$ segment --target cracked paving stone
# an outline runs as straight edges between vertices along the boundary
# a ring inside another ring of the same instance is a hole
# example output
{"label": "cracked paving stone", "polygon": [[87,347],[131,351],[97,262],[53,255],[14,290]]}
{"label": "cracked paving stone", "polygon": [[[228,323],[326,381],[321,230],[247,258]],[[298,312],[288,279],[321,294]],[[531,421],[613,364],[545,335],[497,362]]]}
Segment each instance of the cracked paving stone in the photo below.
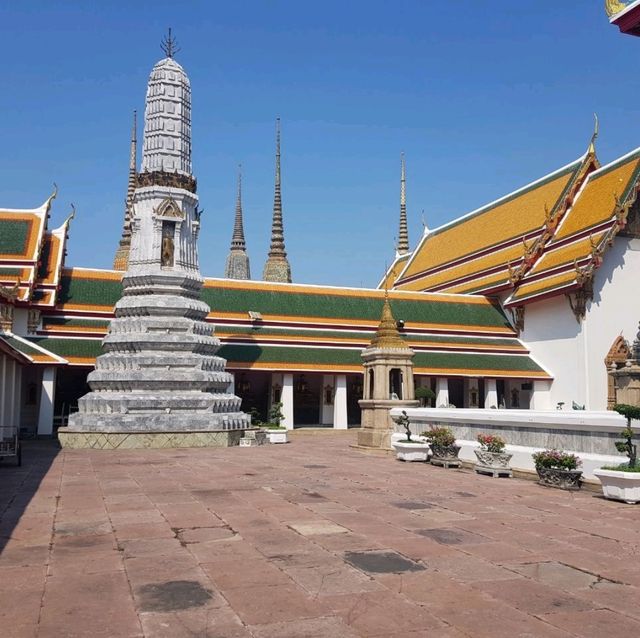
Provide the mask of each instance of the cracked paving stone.
{"label": "cracked paving stone", "polygon": [[361,552],[347,552],[344,554],[345,560],[353,566],[365,572],[382,574],[412,572],[426,570],[425,566],[411,560],[396,552],[388,551],[363,551]]}
{"label": "cracked paving stone", "polygon": [[518,565],[510,565],[509,569],[527,577],[537,580],[542,583],[567,590],[583,589],[590,588],[599,583],[612,583],[614,582],[594,574],[557,562],[547,562],[529,563]]}
{"label": "cracked paving stone", "polygon": [[415,510],[430,509],[434,507],[432,504],[419,502],[404,501],[390,503],[392,505],[400,509]]}
{"label": "cracked paving stone", "polygon": [[467,543],[471,544],[485,541],[487,542],[491,539],[460,529],[434,528],[430,529],[416,530],[415,533],[446,545],[455,545]]}

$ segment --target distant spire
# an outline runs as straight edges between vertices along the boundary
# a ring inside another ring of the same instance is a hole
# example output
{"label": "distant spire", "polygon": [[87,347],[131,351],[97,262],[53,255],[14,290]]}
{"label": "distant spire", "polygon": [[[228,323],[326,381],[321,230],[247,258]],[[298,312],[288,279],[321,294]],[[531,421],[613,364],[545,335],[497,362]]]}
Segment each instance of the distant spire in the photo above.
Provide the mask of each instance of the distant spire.
{"label": "distant spire", "polygon": [[263,280],[267,281],[284,282],[291,283],[291,271],[285,248],[283,225],[282,203],[281,198],[281,183],[280,118],[276,119],[276,159],[275,182],[273,212],[270,249],[263,273]]}
{"label": "distant spire", "polygon": [[239,164],[238,171],[237,196],[235,214],[235,220],[231,246],[232,249],[245,249],[245,240],[243,226],[242,201],[242,168]]}
{"label": "distant spire", "polygon": [[131,219],[136,181],[137,173],[136,169],[137,155],[137,113],[134,109],[130,146],[129,169],[127,192],[125,203],[125,209],[122,235],[119,244],[114,260],[113,267],[116,270],[127,270],[131,239]]}
{"label": "distant spire", "polygon": [[397,252],[400,256],[409,252],[409,242],[407,222],[406,201],[406,170],[404,153],[401,153],[401,176],[400,199],[400,212],[399,237],[397,247]]}
{"label": "distant spire", "polygon": [[237,197],[236,203],[234,229],[232,237],[230,253],[227,259],[225,270],[225,277],[235,279],[250,279],[250,272],[249,259],[246,253],[246,247],[243,226],[242,199],[242,178],[241,165],[238,166],[238,174]]}

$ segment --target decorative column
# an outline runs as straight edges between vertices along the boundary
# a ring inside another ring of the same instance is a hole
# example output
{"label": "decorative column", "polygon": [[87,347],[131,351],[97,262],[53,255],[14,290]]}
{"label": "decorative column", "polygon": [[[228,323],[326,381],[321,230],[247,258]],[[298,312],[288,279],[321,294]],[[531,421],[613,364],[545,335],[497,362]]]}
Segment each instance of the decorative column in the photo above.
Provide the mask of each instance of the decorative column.
{"label": "decorative column", "polygon": [[346,375],[337,375],[335,381],[334,408],[333,425],[334,429],[348,429],[347,406],[347,384]]}
{"label": "decorative column", "polygon": [[419,406],[419,401],[415,400],[413,376],[413,361],[414,352],[406,343],[399,333],[397,325],[392,313],[387,291],[386,290],[380,323],[370,344],[362,353],[365,375],[364,398],[358,402],[362,410],[362,426],[358,433],[358,445],[367,448],[389,449],[394,425],[389,413],[392,408],[411,408]]}
{"label": "decorative column", "polygon": [[449,404],[449,399],[448,378],[438,377],[436,381],[436,407],[447,407]]}
{"label": "decorative column", "polygon": [[48,436],[53,433],[54,399],[56,372],[56,368],[52,366],[44,367],[42,375],[42,381],[40,397],[39,412],[37,434],[41,436]]}
{"label": "decorative column", "polygon": [[498,408],[497,384],[496,379],[485,379],[485,387],[484,408]]}
{"label": "decorative column", "polygon": [[551,386],[552,382],[549,380],[535,380],[533,383],[533,390],[531,395],[529,409],[534,410],[549,410],[553,409],[551,402]]}
{"label": "decorative column", "polygon": [[4,420],[5,409],[6,399],[6,388],[7,370],[6,363],[9,357],[1,353],[0,354],[0,419]]}
{"label": "decorative column", "polygon": [[281,393],[281,401],[283,405],[282,410],[284,417],[282,425],[288,429],[294,429],[294,406],[293,393],[294,389],[293,380],[293,373],[285,373],[283,376],[283,381]]}

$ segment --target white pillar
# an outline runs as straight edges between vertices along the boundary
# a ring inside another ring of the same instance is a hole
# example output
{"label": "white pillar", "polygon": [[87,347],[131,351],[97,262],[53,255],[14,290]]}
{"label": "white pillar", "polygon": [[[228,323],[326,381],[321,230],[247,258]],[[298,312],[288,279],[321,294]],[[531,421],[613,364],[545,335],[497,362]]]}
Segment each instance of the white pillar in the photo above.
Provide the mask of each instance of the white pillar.
{"label": "white pillar", "polygon": [[485,379],[485,387],[484,408],[498,408],[497,383],[496,379]]}
{"label": "white pillar", "polygon": [[529,408],[532,410],[552,410],[551,401],[551,381],[547,380],[535,380],[533,383],[533,389],[531,394]]}
{"label": "white pillar", "polygon": [[438,377],[436,381],[436,407],[440,407],[442,406],[447,407],[449,404],[449,399],[448,378]]}
{"label": "white pillar", "polygon": [[16,379],[16,369],[18,365],[15,360],[11,359],[7,361],[6,378],[7,383],[6,388],[6,396],[5,425],[11,426],[15,426],[14,417],[16,411],[15,407],[16,399],[15,395]]}
{"label": "white pillar", "polygon": [[[320,425],[334,425],[335,386],[334,375],[323,375],[322,380],[322,385],[320,395]],[[332,395],[330,402],[326,402],[326,389],[330,386]]]}
{"label": "white pillar", "polygon": [[23,366],[16,364],[15,391],[14,414],[14,418],[15,424],[19,429],[21,425],[22,390],[22,384]]}
{"label": "white pillar", "polygon": [[334,429],[348,429],[347,408],[347,384],[346,375],[337,375],[335,381],[334,411],[333,424]]}
{"label": "white pillar", "polygon": [[56,368],[51,365],[43,369],[38,422],[37,435],[51,435],[53,432],[54,400]]}
{"label": "white pillar", "polygon": [[293,384],[293,374],[287,373],[283,375],[283,381],[281,395],[281,401],[283,405],[282,411],[284,415],[282,425],[288,429],[294,429],[294,423]]}
{"label": "white pillar", "polygon": [[[0,354],[0,420],[4,421],[4,417],[5,403],[6,399],[5,397],[6,393],[5,389],[6,381],[6,362],[8,358],[5,354]],[[0,423],[1,426],[5,423]]]}

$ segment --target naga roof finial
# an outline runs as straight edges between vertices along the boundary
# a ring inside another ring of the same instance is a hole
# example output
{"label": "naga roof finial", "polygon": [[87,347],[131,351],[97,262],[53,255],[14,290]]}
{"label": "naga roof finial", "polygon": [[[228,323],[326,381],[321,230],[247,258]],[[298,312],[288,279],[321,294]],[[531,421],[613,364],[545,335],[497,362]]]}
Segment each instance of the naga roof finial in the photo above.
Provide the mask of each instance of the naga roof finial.
{"label": "naga roof finial", "polygon": [[595,149],[595,143],[599,135],[599,119],[596,113],[594,113],[594,131],[592,135],[588,149],[588,153],[595,155],[596,150]]}

